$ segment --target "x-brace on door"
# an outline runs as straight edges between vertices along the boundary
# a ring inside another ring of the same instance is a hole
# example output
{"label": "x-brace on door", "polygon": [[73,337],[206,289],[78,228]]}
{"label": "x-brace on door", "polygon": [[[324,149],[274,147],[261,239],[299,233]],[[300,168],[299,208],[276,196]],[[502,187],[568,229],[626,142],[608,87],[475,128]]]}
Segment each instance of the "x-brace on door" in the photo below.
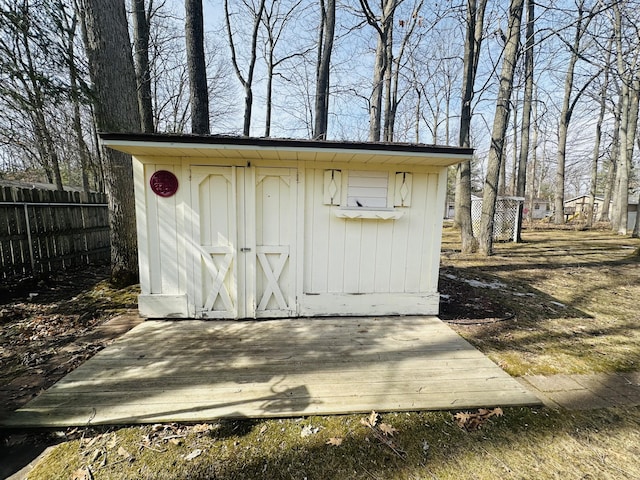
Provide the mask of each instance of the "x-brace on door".
{"label": "x-brace on door", "polygon": [[219,167],[191,167],[192,245],[189,246],[192,258],[192,293],[195,315],[200,318],[249,318],[295,316],[297,310],[295,297],[296,170],[287,168]]}

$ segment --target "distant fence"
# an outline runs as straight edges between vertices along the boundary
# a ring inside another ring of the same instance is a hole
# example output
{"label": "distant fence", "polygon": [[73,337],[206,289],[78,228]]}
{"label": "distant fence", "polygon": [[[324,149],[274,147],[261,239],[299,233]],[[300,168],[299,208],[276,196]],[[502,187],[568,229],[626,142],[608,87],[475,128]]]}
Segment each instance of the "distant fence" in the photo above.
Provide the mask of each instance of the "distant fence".
{"label": "distant fence", "polygon": [[110,246],[107,202],[104,194],[44,190],[9,187],[0,187],[0,279],[18,278],[46,273],[71,267],[108,261],[110,257]]}

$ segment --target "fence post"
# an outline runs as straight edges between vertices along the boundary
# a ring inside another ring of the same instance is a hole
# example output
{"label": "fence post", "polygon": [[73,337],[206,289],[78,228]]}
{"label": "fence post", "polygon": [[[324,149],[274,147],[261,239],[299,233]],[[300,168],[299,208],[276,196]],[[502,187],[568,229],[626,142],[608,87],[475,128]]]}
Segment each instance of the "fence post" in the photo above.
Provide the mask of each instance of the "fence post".
{"label": "fence post", "polygon": [[26,201],[23,206],[24,207],[25,221],[28,242],[30,259],[32,270],[32,275],[35,275],[36,271],[35,262],[32,239],[31,229],[28,212],[28,206]]}

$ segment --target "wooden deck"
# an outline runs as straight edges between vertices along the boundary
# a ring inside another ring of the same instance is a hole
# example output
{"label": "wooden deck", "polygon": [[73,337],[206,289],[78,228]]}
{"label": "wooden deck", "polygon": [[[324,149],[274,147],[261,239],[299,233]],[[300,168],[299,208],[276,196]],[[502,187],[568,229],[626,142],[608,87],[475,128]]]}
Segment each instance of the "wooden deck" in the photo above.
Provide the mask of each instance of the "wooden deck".
{"label": "wooden deck", "polygon": [[147,321],[139,325],[9,417],[0,422],[3,426],[57,426],[202,421],[225,417],[279,417],[376,411],[405,411],[541,404],[537,398],[435,317],[342,318],[253,321]]}

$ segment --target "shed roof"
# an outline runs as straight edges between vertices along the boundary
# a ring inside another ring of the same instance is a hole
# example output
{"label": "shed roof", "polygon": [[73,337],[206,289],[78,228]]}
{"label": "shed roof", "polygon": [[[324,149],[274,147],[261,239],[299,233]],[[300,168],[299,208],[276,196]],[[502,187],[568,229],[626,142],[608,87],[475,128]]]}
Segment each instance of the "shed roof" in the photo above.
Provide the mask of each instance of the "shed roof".
{"label": "shed roof", "polygon": [[298,160],[314,162],[337,162],[377,164],[410,164],[440,166],[449,166],[471,159],[474,149],[457,147],[402,143],[364,142],[344,142],[317,140],[263,138],[210,135],[144,134],[134,133],[99,133],[102,145],[136,156],[191,157],[209,157],[258,159],[271,160]]}

